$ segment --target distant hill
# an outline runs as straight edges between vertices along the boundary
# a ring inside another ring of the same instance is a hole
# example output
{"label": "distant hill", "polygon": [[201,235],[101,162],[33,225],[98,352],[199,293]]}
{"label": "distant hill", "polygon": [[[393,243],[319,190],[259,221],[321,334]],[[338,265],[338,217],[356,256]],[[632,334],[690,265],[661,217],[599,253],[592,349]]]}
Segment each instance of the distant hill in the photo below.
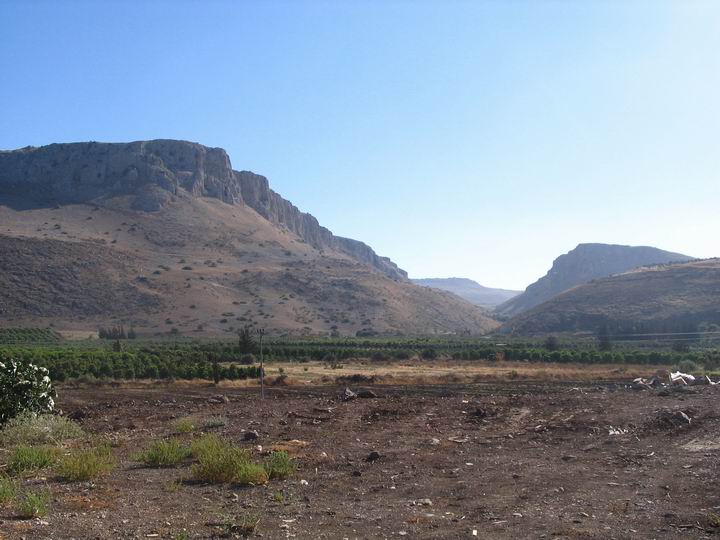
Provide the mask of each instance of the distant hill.
{"label": "distant hill", "polygon": [[720,325],[720,258],[640,268],[629,272],[595,280],[564,292],[548,301],[514,317],[503,325],[502,330],[521,335],[529,335],[562,332],[596,332],[605,326],[613,333],[687,332],[689,328],[699,328],[703,325]]}
{"label": "distant hill", "polygon": [[248,324],[266,328],[269,333],[352,335],[359,332],[385,334],[484,333],[498,326],[485,311],[452,294],[411,284],[404,271],[360,241],[338,237],[269,188],[267,178],[247,171],[234,171],[225,150],[184,141],[158,140],[127,143],[72,143],[0,152],[0,326],[48,326],[63,330],[91,330],[121,323],[144,334],[176,332],[192,335],[227,335]]}
{"label": "distant hill", "polygon": [[494,307],[518,295],[521,291],[508,290],[502,289],[485,287],[474,281],[466,278],[460,278],[452,277],[450,278],[436,278],[412,279],[411,281],[418,285],[444,290],[452,293],[463,298],[476,305],[484,307]]}
{"label": "distant hill", "polygon": [[644,246],[629,246],[593,243],[579,245],[568,253],[558,257],[546,275],[531,285],[521,294],[498,306],[495,311],[496,316],[506,318],[519,314],[536,306],[571,288],[598,278],[606,277],[642,266],[689,261],[693,257]]}

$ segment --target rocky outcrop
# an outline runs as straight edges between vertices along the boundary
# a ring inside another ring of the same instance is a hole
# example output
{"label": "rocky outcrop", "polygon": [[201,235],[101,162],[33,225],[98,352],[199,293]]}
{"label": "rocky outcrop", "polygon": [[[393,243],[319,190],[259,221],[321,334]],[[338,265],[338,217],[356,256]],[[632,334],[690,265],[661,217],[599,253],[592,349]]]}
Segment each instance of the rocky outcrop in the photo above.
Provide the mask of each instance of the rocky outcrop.
{"label": "rocky outcrop", "polygon": [[545,276],[529,286],[524,292],[499,306],[494,313],[500,316],[512,316],[537,306],[559,294],[576,286],[589,282],[594,279],[606,277],[643,266],[688,261],[693,257],[645,246],[628,246],[593,243],[579,245],[569,252],[555,259],[551,268]]}
{"label": "rocky outcrop", "polygon": [[406,280],[407,274],[387,258],[379,256],[363,242],[335,236],[311,215],[303,212],[271,190],[265,177],[246,171],[233,171],[228,154],[222,148],[211,148],[192,142],[172,140],[154,140],[125,143],[99,143],[95,142],[59,144],[0,152],[0,201],[9,204],[22,200],[24,205],[36,206],[94,202],[99,203],[106,198],[126,195],[132,197],[134,209],[149,212],[159,210],[177,197],[209,197],[219,199],[229,204],[246,204],[271,222],[285,227],[318,249],[335,249],[396,279]]}

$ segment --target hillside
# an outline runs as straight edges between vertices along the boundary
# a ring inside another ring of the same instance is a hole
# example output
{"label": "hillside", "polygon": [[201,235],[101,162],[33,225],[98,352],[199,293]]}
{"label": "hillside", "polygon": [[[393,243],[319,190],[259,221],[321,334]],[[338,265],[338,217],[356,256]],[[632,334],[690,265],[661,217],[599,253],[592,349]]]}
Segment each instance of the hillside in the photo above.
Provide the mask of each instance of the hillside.
{"label": "hillside", "polygon": [[502,330],[522,335],[528,335],[558,332],[595,332],[604,327],[615,333],[682,332],[690,328],[698,328],[705,324],[720,324],[720,258],[642,268],[610,277],[598,279],[565,292],[513,318],[503,325]]}
{"label": "hillside", "polygon": [[466,278],[436,278],[412,279],[411,281],[418,285],[444,290],[452,293],[463,298],[476,305],[483,307],[494,307],[518,295],[522,291],[516,291],[485,287],[474,281]]}
{"label": "hillside", "polygon": [[664,251],[653,247],[639,246],[630,246],[591,243],[580,244],[574,249],[556,259],[547,274],[531,285],[521,294],[498,306],[495,311],[497,316],[507,318],[528,310],[575,286],[600,278],[606,277],[642,266],[688,261],[693,258],[681,254]]}
{"label": "hillside", "polygon": [[269,331],[307,334],[372,332],[415,334],[455,332],[483,333],[497,326],[482,310],[450,294],[413,285],[396,265],[361,242],[335,236],[310,215],[303,213],[270,189],[264,176],[233,170],[226,152],[189,142],[164,140],[121,144],[97,143],[60,144],[0,153],[0,309],[0,324],[7,326],[52,324],[59,329],[89,329],[121,323],[151,334],[174,331],[198,335],[230,333],[249,323],[266,327]]}

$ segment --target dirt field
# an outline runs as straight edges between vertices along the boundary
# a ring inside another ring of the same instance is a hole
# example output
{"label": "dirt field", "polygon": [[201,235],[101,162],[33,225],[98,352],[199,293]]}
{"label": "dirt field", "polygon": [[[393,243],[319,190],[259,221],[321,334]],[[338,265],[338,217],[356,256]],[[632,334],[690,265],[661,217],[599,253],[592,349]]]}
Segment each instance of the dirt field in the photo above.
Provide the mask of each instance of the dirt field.
{"label": "dirt field", "polygon": [[[6,539],[217,538],[223,534],[222,522],[256,514],[261,519],[253,537],[272,538],[586,538],[609,539],[662,538],[708,538],[719,532],[720,492],[717,486],[720,427],[718,387],[695,387],[669,391],[631,391],[613,384],[527,381],[458,385],[406,386],[368,386],[378,397],[339,401],[343,387],[272,387],[262,403],[255,388],[216,388],[209,386],[161,386],[61,388],[60,407],[68,414],[75,413],[86,430],[113,438],[118,464],[112,474],[93,483],[60,483],[51,475],[26,483],[50,486],[53,496],[50,513],[40,520],[18,521],[7,507],[0,510],[0,537]],[[129,457],[155,438],[173,436],[189,442],[197,433],[175,434],[171,421],[187,415],[199,419],[220,415],[228,419],[227,425],[214,431],[256,452],[284,443],[296,454],[300,469],[291,479],[248,488],[188,483],[190,461],[175,469],[144,468]],[[242,442],[247,429],[259,432],[257,441]],[[368,460],[371,452],[380,453],[376,460]],[[690,424],[676,411],[685,412]],[[227,400],[213,398],[221,393]]]}

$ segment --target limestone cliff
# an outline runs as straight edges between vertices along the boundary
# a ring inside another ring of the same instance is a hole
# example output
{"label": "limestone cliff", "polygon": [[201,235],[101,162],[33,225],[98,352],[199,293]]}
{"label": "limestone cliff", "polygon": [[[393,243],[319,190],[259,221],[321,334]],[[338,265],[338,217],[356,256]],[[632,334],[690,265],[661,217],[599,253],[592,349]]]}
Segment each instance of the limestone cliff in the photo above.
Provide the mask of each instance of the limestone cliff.
{"label": "limestone cliff", "polygon": [[396,279],[404,280],[408,275],[387,258],[378,256],[370,247],[359,241],[335,236],[308,213],[304,213],[270,189],[267,178],[247,171],[233,171],[228,154],[222,148],[211,148],[192,142],[173,140],[154,140],[125,143],[100,143],[94,142],[59,144],[0,152],[0,202],[42,206],[92,202],[98,204],[104,199],[125,195],[132,196],[134,209],[149,212],[158,210],[177,197],[209,197],[219,199],[229,204],[246,204],[268,220],[293,232],[318,249],[335,249]]}

